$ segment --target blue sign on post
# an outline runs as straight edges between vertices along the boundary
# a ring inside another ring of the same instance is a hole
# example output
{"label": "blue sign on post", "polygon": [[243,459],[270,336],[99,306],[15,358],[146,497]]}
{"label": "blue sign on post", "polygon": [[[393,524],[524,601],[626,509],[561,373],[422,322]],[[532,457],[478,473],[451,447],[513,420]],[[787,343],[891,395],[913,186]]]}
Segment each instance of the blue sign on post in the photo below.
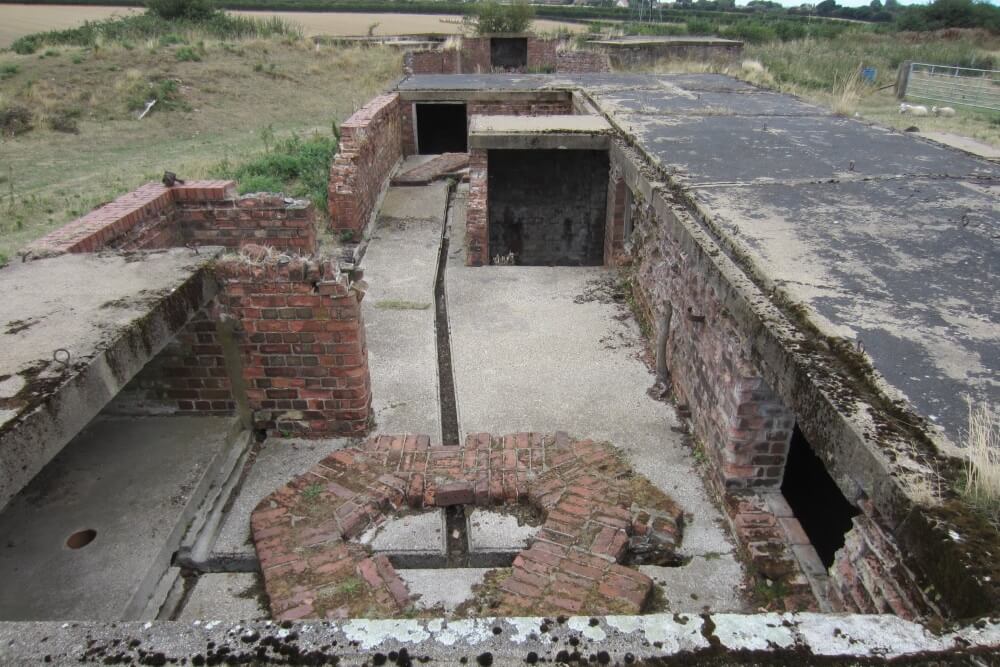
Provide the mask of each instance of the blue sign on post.
{"label": "blue sign on post", "polygon": [[877,71],[875,67],[864,67],[861,72],[861,76],[863,80],[871,84],[875,83]]}

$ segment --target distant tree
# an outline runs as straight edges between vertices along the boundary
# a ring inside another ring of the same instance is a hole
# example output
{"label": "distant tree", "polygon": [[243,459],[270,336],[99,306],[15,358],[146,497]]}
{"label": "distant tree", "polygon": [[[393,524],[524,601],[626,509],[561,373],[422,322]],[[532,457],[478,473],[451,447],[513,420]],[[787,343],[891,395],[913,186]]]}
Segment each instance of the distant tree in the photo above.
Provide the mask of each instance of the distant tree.
{"label": "distant tree", "polygon": [[516,0],[510,4],[503,5],[493,0],[477,3],[473,12],[477,19],[477,25],[476,29],[478,34],[515,33],[526,32],[531,25],[535,10],[528,4],[527,0]]}
{"label": "distant tree", "polygon": [[836,0],[824,0],[816,5],[816,13],[824,16],[833,14],[839,7],[837,4]]}
{"label": "distant tree", "polygon": [[881,0],[872,0],[868,7],[875,12],[879,12],[883,9],[883,5]]}
{"label": "distant tree", "polygon": [[885,0],[884,5],[885,10],[892,12],[899,10],[900,6],[898,0]]}
{"label": "distant tree", "polygon": [[209,18],[215,14],[217,10],[211,0],[147,0],[146,5],[148,11],[165,19],[171,20],[178,19],[205,20]]}

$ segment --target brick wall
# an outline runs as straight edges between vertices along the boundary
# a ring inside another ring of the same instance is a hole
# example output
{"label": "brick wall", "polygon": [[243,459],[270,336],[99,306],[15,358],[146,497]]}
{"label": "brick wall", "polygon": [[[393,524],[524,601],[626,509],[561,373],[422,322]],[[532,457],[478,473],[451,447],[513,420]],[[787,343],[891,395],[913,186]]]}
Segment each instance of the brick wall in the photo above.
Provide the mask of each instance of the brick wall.
{"label": "brick wall", "polygon": [[577,51],[561,50],[556,53],[555,71],[559,73],[611,72],[610,60],[606,54],[594,51]]}
{"label": "brick wall", "polygon": [[527,45],[527,70],[533,72],[539,72],[543,71],[552,72],[556,71],[557,67],[557,52],[558,40],[552,39],[541,39],[529,38]]}
{"label": "brick wall", "polygon": [[330,226],[332,230],[353,235],[357,239],[372,216],[384,185],[402,156],[402,135],[399,96],[395,93],[376,97],[350,117],[341,127],[340,148],[331,167],[329,195]]}
{"label": "brick wall", "polygon": [[217,304],[213,301],[196,315],[122,390],[105,410],[117,414],[142,415],[160,414],[197,415],[228,415],[235,411],[230,379],[224,361],[222,347],[217,333],[216,318]]}
{"label": "brick wall", "polygon": [[635,247],[633,251],[634,281],[637,299],[645,310],[654,331],[668,302],[674,307],[667,353],[667,360],[678,401],[691,416],[695,434],[704,445],[714,471],[725,488],[780,487],[795,419],[751,362],[750,342],[730,313],[723,308],[714,287],[707,280],[708,273],[700,264],[709,259],[688,254],[682,247],[680,239],[671,236],[669,226],[656,219],[655,210],[635,194],[632,214]]}
{"label": "brick wall", "polygon": [[607,206],[608,160],[607,151],[593,150],[490,150],[489,154],[488,187],[488,215],[489,256],[510,254],[517,265],[601,265],[603,261]]}
{"label": "brick wall", "polygon": [[482,266],[489,263],[488,221],[488,151],[481,149],[472,149],[470,155],[469,190],[466,217],[466,266]]}
{"label": "brick wall", "polygon": [[609,267],[621,265],[624,261],[622,257],[624,245],[624,221],[626,201],[626,185],[619,168],[612,167],[609,175],[604,253],[604,264]]}
{"label": "brick wall", "polygon": [[910,620],[939,613],[916,582],[916,576],[904,563],[903,554],[888,530],[883,528],[877,511],[869,500],[863,499],[857,504],[863,512],[853,519],[853,528],[845,535],[845,545],[836,554],[830,573],[830,596],[842,611],[868,614],[879,613],[891,613]]}
{"label": "brick wall", "polygon": [[191,181],[171,188],[158,183],[149,183],[85,215],[29,245],[26,251],[29,257],[42,257],[66,253],[94,252],[107,248],[129,251],[167,248],[193,243],[200,245],[219,245],[234,248],[250,241],[280,249],[307,253],[315,250],[315,213],[310,203],[303,201],[287,201],[275,195],[252,195],[238,197],[234,181]]}
{"label": "brick wall", "polygon": [[266,429],[272,435],[335,436],[360,435],[367,430],[371,413],[371,399],[368,357],[361,309],[362,285],[352,284],[333,261],[296,257],[290,261],[261,252],[258,262],[232,256],[219,262],[217,272],[223,288],[219,297],[220,314],[239,322],[236,334],[241,354],[248,401],[257,429]]}
{"label": "brick wall", "polygon": [[316,248],[316,232],[315,209],[308,200],[286,200],[283,196],[267,193],[259,193],[236,198],[205,201],[182,201],[178,203],[176,213],[178,233],[184,244],[215,245],[236,249],[248,242],[303,254],[313,253]]}

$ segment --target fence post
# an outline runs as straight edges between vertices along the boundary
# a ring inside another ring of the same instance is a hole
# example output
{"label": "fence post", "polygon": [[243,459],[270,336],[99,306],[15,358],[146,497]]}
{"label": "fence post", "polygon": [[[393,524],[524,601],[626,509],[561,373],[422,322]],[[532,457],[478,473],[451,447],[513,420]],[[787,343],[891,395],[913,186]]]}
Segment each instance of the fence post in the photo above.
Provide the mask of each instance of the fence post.
{"label": "fence post", "polygon": [[895,89],[897,99],[904,99],[906,94],[906,88],[907,88],[912,61],[903,61],[900,65],[897,74]]}

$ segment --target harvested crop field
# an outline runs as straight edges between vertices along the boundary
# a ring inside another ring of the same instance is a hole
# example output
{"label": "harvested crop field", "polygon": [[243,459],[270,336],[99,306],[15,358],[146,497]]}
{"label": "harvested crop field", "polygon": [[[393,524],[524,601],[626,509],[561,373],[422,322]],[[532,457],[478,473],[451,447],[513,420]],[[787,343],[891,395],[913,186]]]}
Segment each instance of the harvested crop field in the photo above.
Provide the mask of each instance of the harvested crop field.
{"label": "harvested crop field", "polygon": [[[290,12],[241,11],[233,13],[260,17],[277,16],[302,25],[306,35],[366,35],[371,24],[378,24],[374,31],[374,35],[445,33],[453,34],[461,32],[460,17],[452,15],[424,15],[381,13]],[[36,32],[73,27],[89,20],[96,20],[142,10],[138,8],[75,6],[48,6],[5,4],[0,6],[0,48],[7,48],[18,37]],[[585,30],[585,24],[536,19],[533,26],[536,31],[553,31],[561,28],[576,31]]]}

